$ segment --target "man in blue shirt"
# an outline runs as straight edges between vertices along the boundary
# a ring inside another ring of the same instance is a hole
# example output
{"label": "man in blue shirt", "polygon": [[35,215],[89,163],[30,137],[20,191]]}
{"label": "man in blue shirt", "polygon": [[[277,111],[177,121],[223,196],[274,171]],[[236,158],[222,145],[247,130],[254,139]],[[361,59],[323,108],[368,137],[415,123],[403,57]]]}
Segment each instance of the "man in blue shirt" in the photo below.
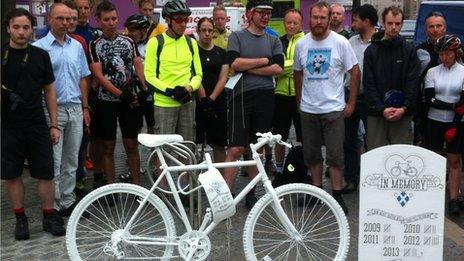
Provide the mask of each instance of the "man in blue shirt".
{"label": "man in blue shirt", "polygon": [[96,29],[91,26],[88,22],[90,17],[91,11],[90,1],[88,0],[75,0],[75,2],[78,8],[79,13],[78,18],[78,24],[75,30],[75,33],[83,37],[86,41],[87,45],[91,42],[90,41],[95,39],[101,35],[101,33]]}
{"label": "man in blue shirt", "polygon": [[75,178],[78,161],[78,154],[83,132],[83,122],[87,127],[90,122],[89,109],[87,101],[88,87],[88,81],[86,77],[90,75],[85,54],[81,44],[67,35],[69,23],[71,16],[71,11],[66,5],[59,3],[51,5],[49,16],[50,32],[43,38],[34,43],[34,45],[43,49],[49,53],[52,62],[54,75],[56,79],[55,84],[57,94],[58,112],[58,127],[62,132],[59,142],[53,147],[55,184],[55,197],[54,208],[58,210],[61,216],[69,216],[76,204],[76,198],[73,192],[76,182]]}

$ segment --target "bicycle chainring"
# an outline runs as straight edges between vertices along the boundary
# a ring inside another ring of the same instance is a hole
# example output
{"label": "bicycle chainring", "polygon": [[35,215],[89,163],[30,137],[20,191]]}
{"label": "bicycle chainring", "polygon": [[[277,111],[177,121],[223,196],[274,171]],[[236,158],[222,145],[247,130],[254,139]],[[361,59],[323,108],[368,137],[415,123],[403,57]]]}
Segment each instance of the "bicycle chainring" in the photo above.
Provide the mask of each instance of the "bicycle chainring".
{"label": "bicycle chainring", "polygon": [[[210,240],[208,236],[202,232],[196,230],[190,231],[192,232],[187,232],[180,237],[178,248],[179,253],[182,258],[185,259],[189,256],[191,250],[196,252],[193,255],[192,260],[198,261],[204,260],[209,256],[211,249],[211,244]],[[196,250],[192,250],[195,248],[196,246]]]}

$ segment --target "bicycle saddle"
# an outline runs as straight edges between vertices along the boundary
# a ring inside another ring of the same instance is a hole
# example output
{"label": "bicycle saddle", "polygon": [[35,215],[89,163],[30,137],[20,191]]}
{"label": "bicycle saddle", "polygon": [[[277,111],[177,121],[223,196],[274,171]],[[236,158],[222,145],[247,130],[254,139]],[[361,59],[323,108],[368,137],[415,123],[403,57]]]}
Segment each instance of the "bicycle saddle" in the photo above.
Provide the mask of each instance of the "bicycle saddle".
{"label": "bicycle saddle", "polygon": [[184,141],[182,136],[181,135],[173,134],[166,135],[150,134],[138,134],[138,142],[143,145],[150,148],[157,147],[161,146],[167,143],[178,142],[182,142]]}

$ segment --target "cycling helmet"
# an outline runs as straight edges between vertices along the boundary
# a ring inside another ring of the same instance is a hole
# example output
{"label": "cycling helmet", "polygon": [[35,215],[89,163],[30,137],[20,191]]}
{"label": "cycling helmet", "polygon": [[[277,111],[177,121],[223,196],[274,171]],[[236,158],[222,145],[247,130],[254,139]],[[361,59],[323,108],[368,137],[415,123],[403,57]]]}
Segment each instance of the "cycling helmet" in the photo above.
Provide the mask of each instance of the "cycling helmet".
{"label": "cycling helmet", "polygon": [[148,28],[150,25],[150,23],[147,17],[138,14],[134,14],[127,18],[124,24],[125,27],[130,27],[128,26],[136,25],[141,28]]}
{"label": "cycling helmet", "polygon": [[390,107],[399,108],[404,106],[405,98],[404,93],[401,91],[394,89],[392,89],[387,92],[384,97],[384,103],[386,107]]}
{"label": "cycling helmet", "polygon": [[251,10],[253,8],[265,9],[269,9],[272,10],[273,8],[273,4],[272,0],[249,0],[246,7],[247,10]]}
{"label": "cycling helmet", "polygon": [[453,51],[458,50],[461,46],[461,40],[456,36],[452,34],[448,34],[438,39],[437,42],[435,46],[437,52],[444,51]]}
{"label": "cycling helmet", "polygon": [[185,0],[173,0],[165,3],[162,10],[162,16],[163,18],[167,17],[171,17],[178,14],[186,14],[190,16],[191,12],[190,8],[186,5]]}

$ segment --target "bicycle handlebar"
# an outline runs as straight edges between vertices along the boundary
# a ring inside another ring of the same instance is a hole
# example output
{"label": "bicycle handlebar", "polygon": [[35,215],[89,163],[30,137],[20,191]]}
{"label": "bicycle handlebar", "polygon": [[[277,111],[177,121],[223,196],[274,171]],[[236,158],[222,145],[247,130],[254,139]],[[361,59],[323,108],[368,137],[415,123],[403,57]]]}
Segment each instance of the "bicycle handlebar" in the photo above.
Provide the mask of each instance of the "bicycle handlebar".
{"label": "bicycle handlebar", "polygon": [[279,134],[274,135],[274,134],[270,133],[272,132],[262,133],[259,132],[255,134],[260,138],[258,138],[258,142],[254,144],[250,144],[250,147],[255,151],[259,149],[265,145],[268,144],[272,146],[276,143],[287,147],[291,149],[292,145],[288,143],[281,140],[282,136]]}

